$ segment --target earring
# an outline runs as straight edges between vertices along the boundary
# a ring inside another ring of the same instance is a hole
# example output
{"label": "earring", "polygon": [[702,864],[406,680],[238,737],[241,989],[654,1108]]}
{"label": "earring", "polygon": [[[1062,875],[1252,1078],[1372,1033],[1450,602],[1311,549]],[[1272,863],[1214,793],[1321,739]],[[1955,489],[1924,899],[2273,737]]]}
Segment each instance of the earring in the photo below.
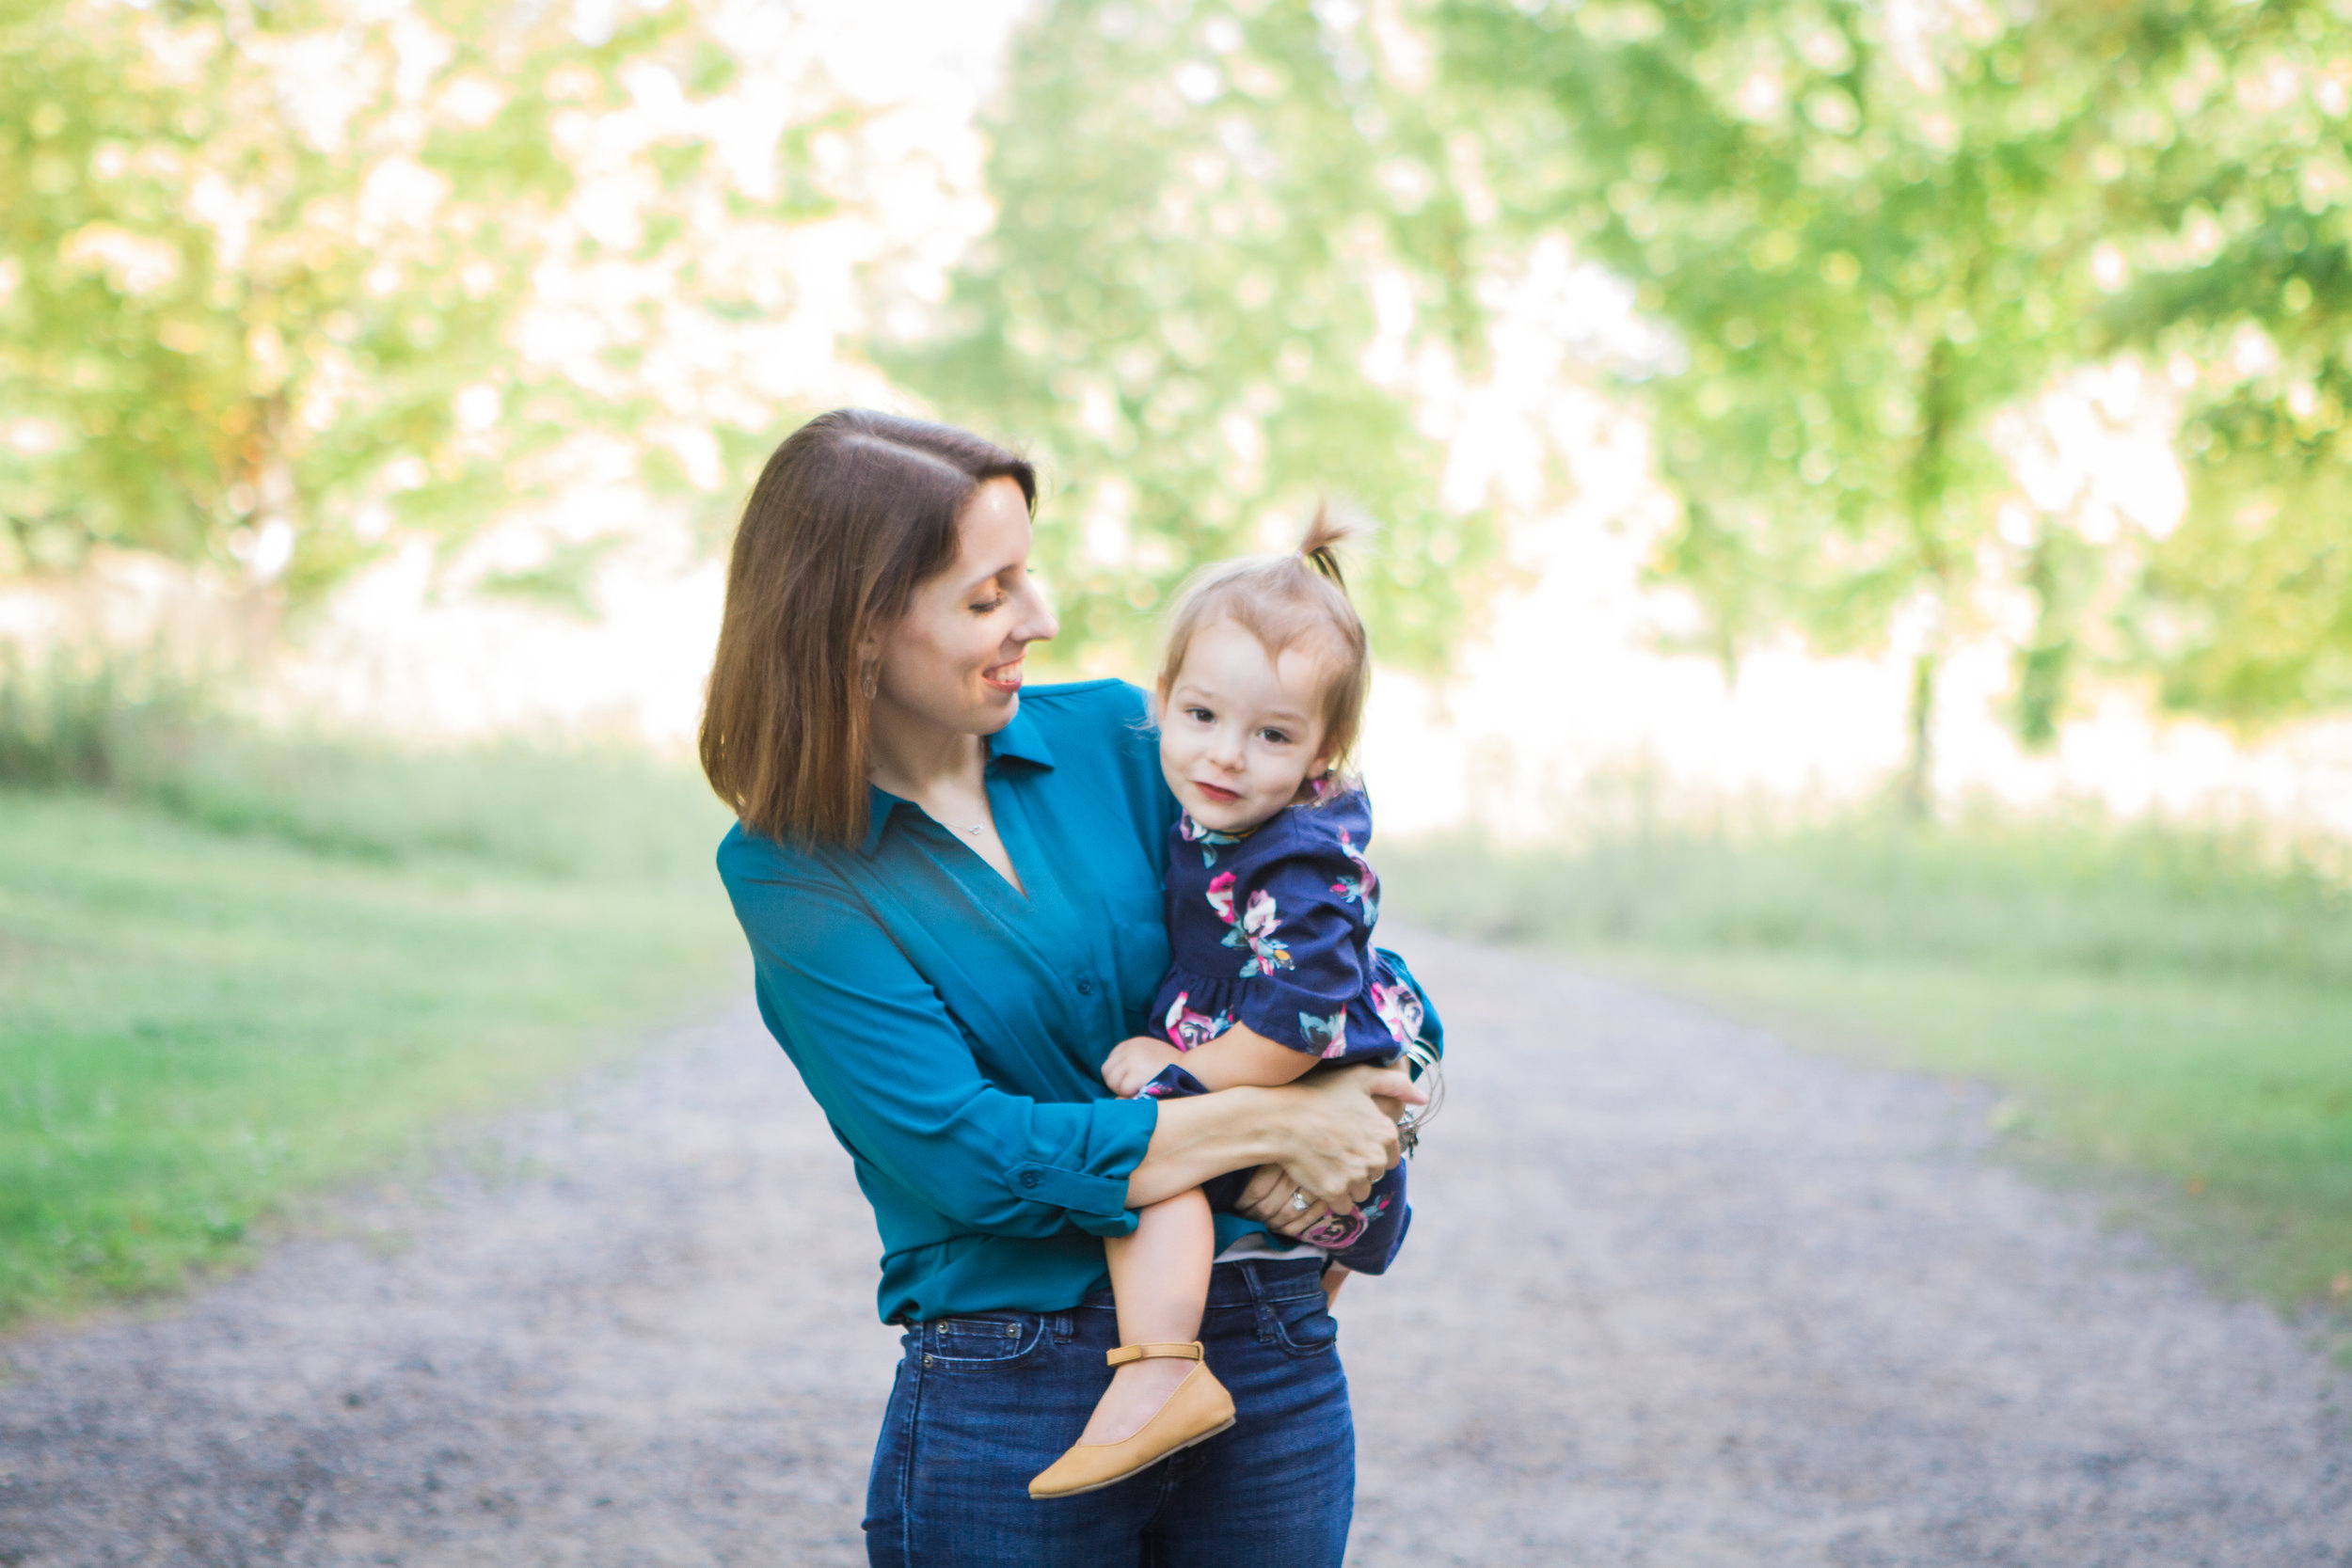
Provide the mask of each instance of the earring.
{"label": "earring", "polygon": [[870,663],[864,668],[861,682],[863,695],[869,700],[876,695],[878,688],[878,665]]}

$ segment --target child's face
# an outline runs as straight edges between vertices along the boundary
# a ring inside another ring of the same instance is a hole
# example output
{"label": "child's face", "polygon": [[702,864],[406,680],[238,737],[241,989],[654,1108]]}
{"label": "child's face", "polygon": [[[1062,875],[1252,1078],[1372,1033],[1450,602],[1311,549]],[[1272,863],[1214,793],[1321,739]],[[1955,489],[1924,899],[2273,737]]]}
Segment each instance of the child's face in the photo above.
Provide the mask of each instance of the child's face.
{"label": "child's face", "polygon": [[1162,700],[1160,758],[1166,780],[1183,806],[1203,827],[1230,832],[1253,829],[1293,802],[1304,782],[1324,772],[1322,701],[1330,665],[1323,651],[1310,643],[1295,644],[1274,658],[1252,633],[1228,619],[1200,628],[1185,648],[1183,665]]}

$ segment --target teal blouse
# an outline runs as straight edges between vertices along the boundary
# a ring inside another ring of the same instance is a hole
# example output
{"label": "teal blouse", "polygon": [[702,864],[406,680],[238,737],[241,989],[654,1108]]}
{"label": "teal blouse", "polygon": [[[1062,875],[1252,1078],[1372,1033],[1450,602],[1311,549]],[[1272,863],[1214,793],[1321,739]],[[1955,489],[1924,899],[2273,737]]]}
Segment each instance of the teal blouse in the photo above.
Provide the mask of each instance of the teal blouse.
{"label": "teal blouse", "polygon": [[[1156,1125],[1157,1101],[1112,1099],[1098,1070],[1118,1041],[1146,1032],[1146,1013],[1169,958],[1161,895],[1168,832],[1177,811],[1159,771],[1143,693],[1121,681],[1027,688],[1014,721],[989,740],[986,783],[995,824],[1027,893],[1016,892],[962,840],[913,804],[874,787],[869,830],[855,847],[776,842],[735,827],[719,848],[718,866],[752,949],[760,1012],[827,1117],[876,1213],[882,1247],[879,1307],[884,1322],[919,1321],[986,1309],[1061,1310],[1106,1281],[1101,1239],[1134,1228],[1123,1190]],[[1220,1213],[1218,1246],[1263,1227]]]}

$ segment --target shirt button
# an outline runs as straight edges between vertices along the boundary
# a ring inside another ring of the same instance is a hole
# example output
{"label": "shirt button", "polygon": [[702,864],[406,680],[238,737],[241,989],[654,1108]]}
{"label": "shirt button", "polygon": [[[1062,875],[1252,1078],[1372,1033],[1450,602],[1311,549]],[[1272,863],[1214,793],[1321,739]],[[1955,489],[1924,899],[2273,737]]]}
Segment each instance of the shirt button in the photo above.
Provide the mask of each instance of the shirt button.
{"label": "shirt button", "polygon": [[1094,990],[1094,984],[1090,978],[1081,977],[1076,982],[1076,990],[1082,995],[1091,995]]}
{"label": "shirt button", "polygon": [[1023,1173],[1020,1179],[1021,1185],[1025,1188],[1033,1189],[1039,1184],[1040,1179],[1039,1173],[1035,1171],[1028,1171]]}

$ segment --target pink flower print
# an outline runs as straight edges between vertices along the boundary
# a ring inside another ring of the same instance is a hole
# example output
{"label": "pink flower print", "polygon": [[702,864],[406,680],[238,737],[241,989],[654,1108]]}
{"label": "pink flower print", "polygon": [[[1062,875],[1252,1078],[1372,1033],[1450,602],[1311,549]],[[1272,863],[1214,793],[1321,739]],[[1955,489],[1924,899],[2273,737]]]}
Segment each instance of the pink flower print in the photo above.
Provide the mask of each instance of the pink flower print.
{"label": "pink flower print", "polygon": [[1360,1238],[1375,1216],[1360,1209],[1350,1214],[1327,1214],[1298,1239],[1317,1248],[1334,1250],[1345,1247]]}
{"label": "pink flower print", "polygon": [[1190,1010],[1187,1006],[1189,993],[1181,991],[1168,1009],[1163,1022],[1164,1034],[1181,1051],[1188,1051],[1227,1032],[1233,1025],[1231,1014],[1222,1012],[1213,1016]]}
{"label": "pink flower print", "polygon": [[1330,891],[1346,902],[1361,902],[1365,920],[1367,926],[1376,921],[1378,879],[1369,863],[1355,847],[1347,831],[1343,829],[1339,834],[1341,846],[1356,867],[1357,876],[1343,878],[1330,885]]}
{"label": "pink flower print", "polygon": [[[1286,946],[1276,935],[1279,927],[1276,898],[1263,889],[1254,891],[1236,927],[1226,934],[1223,944],[1237,947],[1247,944],[1253,956],[1239,972],[1240,977],[1252,977],[1292,968],[1294,961]],[[1231,888],[1227,888],[1224,910],[1231,910]],[[1211,892],[1212,902],[1216,900],[1217,889],[1213,882]],[[1230,883],[1230,874],[1218,880]]]}
{"label": "pink flower print", "polygon": [[1424,1010],[1420,996],[1411,986],[1401,983],[1391,985],[1375,980],[1369,988],[1375,1012],[1399,1045],[1407,1045],[1420,1037],[1424,1022]]}
{"label": "pink flower print", "polygon": [[[1213,879],[1206,891],[1207,900],[1221,921],[1229,927],[1234,925],[1233,901],[1234,875],[1229,871]],[[1230,933],[1226,940],[1226,945],[1238,945]]]}

